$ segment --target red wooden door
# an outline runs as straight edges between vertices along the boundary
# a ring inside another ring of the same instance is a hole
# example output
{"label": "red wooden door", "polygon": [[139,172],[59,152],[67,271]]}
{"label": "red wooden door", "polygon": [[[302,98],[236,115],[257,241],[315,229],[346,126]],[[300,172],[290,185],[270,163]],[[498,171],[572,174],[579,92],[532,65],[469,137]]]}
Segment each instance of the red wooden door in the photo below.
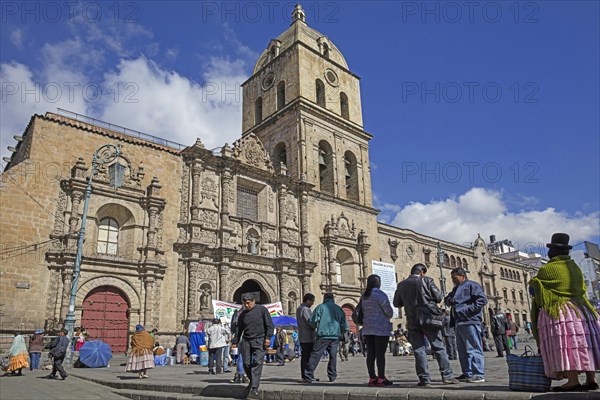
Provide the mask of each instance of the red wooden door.
{"label": "red wooden door", "polygon": [[126,297],[119,289],[109,286],[102,286],[92,290],[86,297],[83,303],[82,325],[84,325],[89,335],[88,340],[100,339],[110,345],[114,354],[127,352],[127,345],[129,322],[129,305]]}
{"label": "red wooden door", "polygon": [[346,304],[341,307],[344,311],[349,328],[351,332],[357,333],[359,331],[358,330],[351,317],[354,309],[351,305]]}

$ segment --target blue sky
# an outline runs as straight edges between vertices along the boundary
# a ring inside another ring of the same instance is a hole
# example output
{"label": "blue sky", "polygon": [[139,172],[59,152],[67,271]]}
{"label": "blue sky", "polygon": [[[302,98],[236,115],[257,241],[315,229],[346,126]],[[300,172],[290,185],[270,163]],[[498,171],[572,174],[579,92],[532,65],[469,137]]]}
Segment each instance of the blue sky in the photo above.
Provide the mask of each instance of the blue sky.
{"label": "blue sky", "polygon": [[[330,38],[343,53],[352,71],[361,77],[364,126],[374,137],[370,148],[375,206],[382,210],[380,220],[460,243],[470,242],[478,235],[512,239],[519,247],[541,250],[554,231],[570,232],[573,245],[586,240],[600,242],[600,111],[599,3],[594,1],[479,2],[471,8],[468,2],[373,1],[329,2],[303,2],[308,24]],[[2,7],[1,47],[2,111],[1,134],[2,156],[13,142],[12,135],[21,133],[32,114],[65,108],[190,145],[199,135],[210,148],[233,142],[241,132],[241,99],[234,89],[250,75],[255,61],[266,45],[288,27],[294,2],[80,2],[71,9],[59,2],[3,2]]]}

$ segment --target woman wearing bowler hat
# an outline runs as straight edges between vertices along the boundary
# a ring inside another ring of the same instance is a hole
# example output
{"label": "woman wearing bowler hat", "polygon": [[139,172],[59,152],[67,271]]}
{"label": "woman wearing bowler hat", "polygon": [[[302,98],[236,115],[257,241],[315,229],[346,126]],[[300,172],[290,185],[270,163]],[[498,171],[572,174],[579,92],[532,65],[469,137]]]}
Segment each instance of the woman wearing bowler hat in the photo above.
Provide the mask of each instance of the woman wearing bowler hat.
{"label": "woman wearing bowler hat", "polygon": [[[542,356],[546,375],[553,379],[569,379],[564,385],[553,387],[554,392],[597,390],[598,385],[595,379],[595,371],[600,370],[600,323],[596,312],[586,297],[586,289],[582,272],[569,255],[569,236],[564,233],[554,233],[550,244],[547,243],[549,262],[540,268],[537,274],[529,283],[533,296],[532,311],[532,328]],[[578,374],[583,372],[586,376],[586,381],[582,386],[579,382]]]}

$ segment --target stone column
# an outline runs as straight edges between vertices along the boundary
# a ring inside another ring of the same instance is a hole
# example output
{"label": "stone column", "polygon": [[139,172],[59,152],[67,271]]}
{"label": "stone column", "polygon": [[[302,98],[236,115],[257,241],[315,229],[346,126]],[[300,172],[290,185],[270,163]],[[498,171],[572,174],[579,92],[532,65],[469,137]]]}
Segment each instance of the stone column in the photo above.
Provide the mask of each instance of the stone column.
{"label": "stone column", "polygon": [[310,275],[306,275],[302,277],[302,288],[303,292],[301,297],[300,300],[306,293],[310,293],[311,289],[311,279]]}
{"label": "stone column", "polygon": [[222,189],[221,204],[221,222],[223,227],[229,226],[229,217],[230,213],[229,209],[230,195],[232,178],[231,175],[230,170],[227,168],[223,170],[221,178]]}
{"label": "stone column", "polygon": [[287,275],[288,271],[282,271],[279,277],[280,300],[282,305],[283,313],[289,316],[288,304],[289,282]]}
{"label": "stone column", "polygon": [[155,278],[151,276],[147,276],[144,281],[145,287],[145,293],[144,316],[144,326],[149,327],[153,324],[154,318],[154,304],[155,296],[154,292]]}
{"label": "stone column", "polygon": [[198,306],[197,305],[197,277],[199,265],[197,262],[191,262],[190,267],[188,272],[189,276],[188,283],[189,281],[188,290],[188,305],[187,318],[190,319],[197,315]]}
{"label": "stone column", "polygon": [[157,228],[156,227],[156,218],[158,211],[159,210],[154,207],[150,207],[148,210],[149,222],[149,226],[147,234],[147,246],[151,247],[155,247],[155,240]]}
{"label": "stone column", "polygon": [[228,279],[229,266],[225,265],[220,265],[219,270],[219,298],[224,301],[228,300],[230,299],[227,299],[228,285]]}
{"label": "stone column", "polygon": [[62,271],[63,286],[62,297],[60,312],[60,319],[64,321],[68,312],[69,305],[70,299],[70,295],[72,287],[72,272],[69,268]]}
{"label": "stone column", "polygon": [[186,273],[186,262],[180,259],[178,262],[177,275],[177,280],[176,315],[177,323],[185,319],[184,311],[185,309],[185,295]]}
{"label": "stone column", "polygon": [[200,181],[202,166],[199,162],[195,162],[192,167],[192,193],[191,216],[191,221],[197,221],[199,212],[198,208],[200,204],[200,194],[201,190]]}

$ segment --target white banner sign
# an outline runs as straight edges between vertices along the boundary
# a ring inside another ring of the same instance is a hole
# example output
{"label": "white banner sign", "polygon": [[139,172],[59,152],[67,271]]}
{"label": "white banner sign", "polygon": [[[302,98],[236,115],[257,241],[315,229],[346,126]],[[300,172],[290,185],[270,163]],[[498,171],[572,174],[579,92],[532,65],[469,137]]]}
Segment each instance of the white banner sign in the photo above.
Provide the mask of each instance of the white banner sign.
{"label": "white banner sign", "polygon": [[[220,319],[225,318],[228,324],[231,322],[232,317],[236,310],[240,309],[242,306],[241,304],[231,303],[218,300],[213,300],[212,302],[214,317]],[[267,309],[272,317],[282,316],[283,314],[282,305],[280,301],[275,303],[263,304]]]}
{"label": "white banner sign", "polygon": [[372,273],[378,275],[381,280],[381,289],[388,297],[394,311],[394,319],[399,317],[398,309],[393,306],[393,300],[397,285],[395,265],[378,261],[372,260]]}

